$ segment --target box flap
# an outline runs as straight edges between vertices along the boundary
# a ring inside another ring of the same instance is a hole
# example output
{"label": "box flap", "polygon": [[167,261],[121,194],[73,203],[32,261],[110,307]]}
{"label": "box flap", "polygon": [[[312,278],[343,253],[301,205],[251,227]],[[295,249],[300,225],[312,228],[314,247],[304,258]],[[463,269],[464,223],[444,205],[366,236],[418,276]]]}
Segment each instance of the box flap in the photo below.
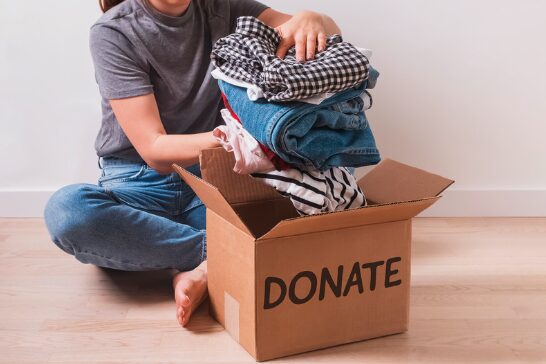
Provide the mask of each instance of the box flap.
{"label": "box flap", "polygon": [[173,168],[192,189],[206,206],[241,230],[252,236],[254,236],[246,225],[240,218],[217,188],[204,181],[186,170],[175,164],[173,164]]}
{"label": "box flap", "polygon": [[273,228],[281,220],[298,217],[299,215],[292,203],[287,197],[282,199],[256,201],[248,203],[242,203],[235,205],[231,205],[238,215],[250,230],[256,238],[257,237],[261,236]]}
{"label": "box flap", "polygon": [[391,159],[385,159],[358,181],[358,185],[362,188],[368,200],[378,204],[421,199],[428,197],[433,197],[438,195],[453,183],[454,181],[426,171],[395,161]]}
{"label": "box flap", "polygon": [[204,180],[216,187],[230,204],[265,200],[282,199],[283,197],[276,192],[274,188],[266,185],[254,179],[248,175],[242,175],[234,172],[233,168],[235,164],[233,153],[229,153],[221,148],[206,149],[201,151],[200,155],[201,175]]}
{"label": "box flap", "polygon": [[257,240],[262,240],[281,237],[311,233],[331,230],[342,229],[366,225],[410,219],[436,202],[442,196],[437,196],[416,200],[378,205],[370,205],[365,207],[336,212],[319,214],[294,218],[281,221],[267,233]]}

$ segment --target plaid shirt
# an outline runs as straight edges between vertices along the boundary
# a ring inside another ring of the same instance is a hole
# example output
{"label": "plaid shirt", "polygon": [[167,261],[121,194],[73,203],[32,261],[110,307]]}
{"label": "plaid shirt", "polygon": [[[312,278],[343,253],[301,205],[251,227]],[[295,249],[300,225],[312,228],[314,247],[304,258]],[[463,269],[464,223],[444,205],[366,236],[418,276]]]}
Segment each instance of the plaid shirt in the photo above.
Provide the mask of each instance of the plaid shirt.
{"label": "plaid shirt", "polygon": [[362,82],[368,78],[369,68],[369,62],[366,56],[348,42],[343,42],[341,35],[333,35],[327,38],[325,51],[316,53],[315,59],[301,63],[295,60],[295,47],[290,48],[284,60],[279,58],[275,54],[281,39],[275,30],[254,17],[245,16],[237,18],[237,27],[235,32],[218,40],[213,47],[211,55],[212,63],[228,76],[259,86],[264,91],[264,97],[269,101],[288,101],[306,98],[327,92],[337,92],[345,90]]}

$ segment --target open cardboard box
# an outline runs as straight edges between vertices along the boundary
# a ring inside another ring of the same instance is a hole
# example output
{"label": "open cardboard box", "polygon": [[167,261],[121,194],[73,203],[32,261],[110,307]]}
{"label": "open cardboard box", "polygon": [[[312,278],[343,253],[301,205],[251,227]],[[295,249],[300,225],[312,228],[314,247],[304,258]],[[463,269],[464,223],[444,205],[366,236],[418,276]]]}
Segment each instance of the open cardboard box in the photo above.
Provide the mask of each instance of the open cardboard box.
{"label": "open cardboard box", "polygon": [[368,199],[368,206],[344,211],[300,217],[288,199],[281,196],[272,188],[247,176],[233,173],[234,157],[220,148],[202,150],[200,157],[202,179],[175,165],[175,169],[207,207],[207,245],[210,306],[211,313],[226,329],[255,359],[260,361],[331,346],[403,332],[408,329],[410,275],[411,218],[438,201],[440,193],[452,184],[452,180],[388,159],[382,161],[357,182]]}

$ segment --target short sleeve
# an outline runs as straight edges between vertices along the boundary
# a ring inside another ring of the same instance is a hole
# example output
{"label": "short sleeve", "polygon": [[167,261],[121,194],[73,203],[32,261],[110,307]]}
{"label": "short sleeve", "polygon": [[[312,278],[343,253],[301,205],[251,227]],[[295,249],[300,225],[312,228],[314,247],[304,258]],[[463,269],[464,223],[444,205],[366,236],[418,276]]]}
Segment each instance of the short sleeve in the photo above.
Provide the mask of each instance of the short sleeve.
{"label": "short sleeve", "polygon": [[258,17],[263,11],[269,7],[257,1],[253,0],[228,0],[230,5],[230,31],[234,33],[236,26],[236,21],[238,17],[245,16],[249,16]]}
{"label": "short sleeve", "polygon": [[119,32],[113,29],[103,26],[92,26],[90,33],[90,48],[95,70],[95,77],[98,84],[101,95],[106,99],[118,99],[139,96],[153,93],[153,86],[150,79],[145,60],[141,59],[128,40]]}

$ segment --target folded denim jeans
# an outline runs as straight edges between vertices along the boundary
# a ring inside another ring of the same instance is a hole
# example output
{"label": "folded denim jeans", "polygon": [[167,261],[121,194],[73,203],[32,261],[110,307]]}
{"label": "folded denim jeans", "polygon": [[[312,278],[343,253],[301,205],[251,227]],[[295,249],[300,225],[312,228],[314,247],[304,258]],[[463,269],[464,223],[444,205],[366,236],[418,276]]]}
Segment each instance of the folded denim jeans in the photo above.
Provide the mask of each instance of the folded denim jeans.
{"label": "folded denim jeans", "polygon": [[370,79],[358,85],[336,94],[317,105],[297,101],[283,102],[268,102],[262,99],[254,101],[248,99],[246,89],[218,80],[219,85],[233,111],[238,117],[245,128],[254,138],[269,148],[282,159],[292,165],[307,168],[311,167],[323,171],[333,167],[358,167],[376,164],[381,160],[371,128],[365,115],[362,94],[366,89],[374,86],[379,73],[374,70],[370,74]]}

